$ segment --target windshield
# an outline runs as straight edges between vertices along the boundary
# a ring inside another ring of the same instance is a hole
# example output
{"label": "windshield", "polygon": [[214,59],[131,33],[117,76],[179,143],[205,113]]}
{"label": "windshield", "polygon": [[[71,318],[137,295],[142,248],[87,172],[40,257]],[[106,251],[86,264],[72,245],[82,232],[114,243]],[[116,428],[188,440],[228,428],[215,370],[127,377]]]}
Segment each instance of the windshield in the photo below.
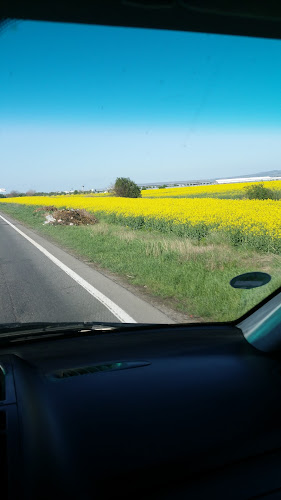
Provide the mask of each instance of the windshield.
{"label": "windshield", "polygon": [[281,114],[281,41],[208,34],[25,21],[4,24],[0,33],[1,58],[0,131],[1,164],[0,191],[0,326],[11,323],[99,322],[162,323],[222,322],[236,320],[281,286]]}

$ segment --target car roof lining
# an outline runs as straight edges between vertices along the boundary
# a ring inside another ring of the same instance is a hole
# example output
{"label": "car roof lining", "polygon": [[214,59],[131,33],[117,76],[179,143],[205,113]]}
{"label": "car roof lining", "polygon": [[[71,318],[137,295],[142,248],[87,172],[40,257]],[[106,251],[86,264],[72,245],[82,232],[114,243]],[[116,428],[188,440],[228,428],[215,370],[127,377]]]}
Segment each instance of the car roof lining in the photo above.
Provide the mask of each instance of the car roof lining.
{"label": "car roof lining", "polygon": [[77,2],[62,0],[51,0],[43,2],[36,0],[23,1],[19,0],[4,0],[0,8],[0,17],[2,24],[8,19],[37,20],[57,22],[93,24],[101,25],[134,27],[212,33],[271,38],[281,38],[281,3],[273,0],[263,1],[243,0],[218,0],[214,1],[204,0],[81,0]]}

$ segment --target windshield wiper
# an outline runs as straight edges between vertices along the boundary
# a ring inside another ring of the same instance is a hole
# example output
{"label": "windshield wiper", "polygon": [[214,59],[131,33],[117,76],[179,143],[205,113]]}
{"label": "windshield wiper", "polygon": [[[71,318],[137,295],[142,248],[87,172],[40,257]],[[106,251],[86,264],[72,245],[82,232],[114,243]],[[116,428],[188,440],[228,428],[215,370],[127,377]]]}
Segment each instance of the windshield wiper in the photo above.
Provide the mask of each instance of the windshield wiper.
{"label": "windshield wiper", "polygon": [[0,330],[0,341],[15,341],[19,339],[40,338],[54,336],[58,336],[70,334],[85,334],[103,333],[115,331],[121,331],[128,329],[142,328],[148,326],[153,326],[147,324],[125,323],[97,322],[64,323],[39,323],[27,323],[23,324],[19,323],[6,324],[2,324]]}
{"label": "windshield wiper", "polygon": [[180,328],[184,328],[192,326],[192,324],[179,323],[175,324],[139,323],[132,323],[95,322],[61,323],[49,323],[40,322],[36,323],[20,323],[2,324],[0,328],[0,343],[16,342],[48,338],[69,337],[74,337],[78,334],[82,336],[108,334],[129,331],[142,331],[163,329]]}
{"label": "windshield wiper", "polygon": [[142,330],[146,328],[171,327],[173,325],[160,325],[148,323],[119,323],[94,321],[92,322],[70,323],[14,323],[2,324],[0,330],[0,343],[9,341],[14,342],[18,340],[53,337],[58,336],[75,336],[76,334],[87,335],[91,335],[114,332],[120,332],[126,330]]}

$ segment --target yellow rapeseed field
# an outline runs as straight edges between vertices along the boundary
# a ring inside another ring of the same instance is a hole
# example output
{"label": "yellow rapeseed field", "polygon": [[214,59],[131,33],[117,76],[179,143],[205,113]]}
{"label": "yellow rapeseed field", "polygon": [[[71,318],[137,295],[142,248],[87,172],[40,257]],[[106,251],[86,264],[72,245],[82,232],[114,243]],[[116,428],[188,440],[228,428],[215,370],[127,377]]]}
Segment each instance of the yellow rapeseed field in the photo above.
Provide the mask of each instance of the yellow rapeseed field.
{"label": "yellow rapeseed field", "polygon": [[[218,195],[220,196],[227,195],[225,196],[234,195],[241,195],[245,194],[245,187],[256,184],[257,183],[253,183],[246,182],[244,183],[216,184],[212,185],[191,186],[185,187],[175,187],[159,189],[148,189],[142,191],[142,196],[146,198],[155,197],[180,197],[202,195],[210,196],[214,196]],[[263,181],[264,187],[274,190],[281,190],[281,181]]]}
{"label": "yellow rapeseed field", "polygon": [[[244,235],[269,238],[273,241],[281,240],[281,201],[269,200],[230,200],[210,198],[199,198],[135,199],[111,197],[96,197],[74,196],[40,197],[33,196],[14,198],[0,199],[0,202],[30,205],[55,205],[56,207],[81,208],[94,212],[118,217],[132,226],[132,221],[142,221],[142,225],[157,228],[159,223],[159,229],[163,228],[163,223],[169,223],[175,225],[185,225],[192,227],[203,225],[208,228],[226,231],[240,230]],[[138,227],[137,223],[132,227]]]}

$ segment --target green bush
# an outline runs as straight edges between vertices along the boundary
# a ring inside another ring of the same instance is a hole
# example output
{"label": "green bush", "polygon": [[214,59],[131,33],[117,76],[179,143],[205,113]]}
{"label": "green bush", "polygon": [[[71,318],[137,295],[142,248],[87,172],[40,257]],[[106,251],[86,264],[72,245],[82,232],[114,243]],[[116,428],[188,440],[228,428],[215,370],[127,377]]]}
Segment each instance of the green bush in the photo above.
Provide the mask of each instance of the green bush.
{"label": "green bush", "polygon": [[141,197],[141,190],[131,179],[122,177],[116,179],[113,189],[113,194],[116,196],[120,197],[137,198]]}
{"label": "green bush", "polygon": [[263,184],[254,184],[256,185],[252,185],[245,187],[246,195],[247,199],[257,199],[261,200],[268,199],[278,199],[278,198],[273,190],[266,188],[265,188]]}

